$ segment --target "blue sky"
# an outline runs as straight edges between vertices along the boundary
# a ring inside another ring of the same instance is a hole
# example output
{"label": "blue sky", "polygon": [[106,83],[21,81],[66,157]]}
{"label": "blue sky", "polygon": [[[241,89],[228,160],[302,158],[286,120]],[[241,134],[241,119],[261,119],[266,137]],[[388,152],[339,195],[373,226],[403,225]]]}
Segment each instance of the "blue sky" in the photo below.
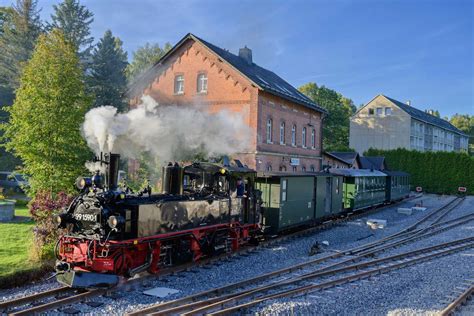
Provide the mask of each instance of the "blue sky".
{"label": "blue sky", "polygon": [[[401,101],[412,100],[412,105],[421,109],[432,108],[440,111],[442,116],[458,113],[474,114],[474,0],[430,1],[426,0],[292,1],[249,1],[243,0],[221,1],[97,0],[81,0],[82,4],[86,5],[96,16],[92,28],[93,35],[97,40],[108,29],[121,38],[129,55],[139,46],[147,42],[163,43],[168,42],[175,43],[189,31],[214,44],[235,52],[245,44],[253,50],[254,62],[275,72],[296,87],[308,82],[314,82],[331,88],[354,100],[356,106],[367,102],[376,95],[382,93]],[[48,19],[57,0],[38,0],[43,19]],[[10,5],[14,0],[0,0],[1,5]]]}

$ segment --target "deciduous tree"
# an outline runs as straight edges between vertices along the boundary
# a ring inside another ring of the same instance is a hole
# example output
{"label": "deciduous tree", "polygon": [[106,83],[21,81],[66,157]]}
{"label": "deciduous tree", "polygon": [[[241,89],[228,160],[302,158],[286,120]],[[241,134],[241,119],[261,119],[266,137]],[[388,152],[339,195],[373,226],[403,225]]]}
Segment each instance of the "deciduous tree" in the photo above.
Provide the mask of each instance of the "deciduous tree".
{"label": "deciduous tree", "polygon": [[341,151],[345,151],[349,150],[349,125],[351,115],[355,112],[356,108],[352,100],[343,96],[337,92],[324,86],[318,87],[316,83],[309,83],[300,87],[299,90],[315,102],[328,111],[328,116],[325,118],[323,126],[323,150],[328,151],[334,150]]}
{"label": "deciduous tree", "polygon": [[464,114],[456,114],[451,117],[450,122],[452,124],[459,129],[469,136],[469,151],[471,155],[474,155],[474,115]]}
{"label": "deciduous tree", "polygon": [[62,191],[71,192],[73,188],[75,178],[84,171],[84,163],[90,157],[90,153],[80,133],[80,126],[91,103],[91,99],[85,94],[83,74],[74,46],[66,41],[61,31],[54,30],[49,34],[41,35],[31,59],[25,66],[13,106],[9,108],[10,116],[9,123],[4,126],[7,149],[14,152],[23,160],[25,173],[30,176],[29,180],[31,187],[29,194],[33,195],[39,191],[55,193]]}
{"label": "deciduous tree", "polygon": [[164,47],[162,48],[157,44],[146,43],[145,45],[138,48],[133,54],[133,59],[131,63],[127,66],[126,72],[129,82],[133,82],[138,76],[147,70],[172,48],[172,46],[170,43],[166,43]]}

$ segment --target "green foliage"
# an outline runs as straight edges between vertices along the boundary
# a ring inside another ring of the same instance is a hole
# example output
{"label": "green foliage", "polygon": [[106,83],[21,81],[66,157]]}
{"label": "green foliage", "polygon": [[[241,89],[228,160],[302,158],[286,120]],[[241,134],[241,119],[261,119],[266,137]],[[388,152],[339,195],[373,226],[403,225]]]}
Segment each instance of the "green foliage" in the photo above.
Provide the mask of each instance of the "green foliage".
{"label": "green foliage", "polygon": [[62,209],[68,206],[72,201],[72,196],[60,191],[58,194],[51,194],[50,192],[43,191],[38,192],[30,204],[30,213],[35,222],[34,233],[34,245],[35,251],[33,254],[36,258],[41,260],[53,258],[53,253],[54,245],[62,231],[57,228],[57,225],[54,220],[54,216],[58,215]]}
{"label": "green foliage", "polygon": [[450,122],[452,124],[459,129],[465,133],[469,136],[469,151],[471,155],[474,155],[474,115],[464,114],[465,115],[460,114],[456,114],[451,117]]}
{"label": "green foliage", "polygon": [[33,0],[17,0],[16,4],[9,10],[4,12],[8,12],[8,23],[4,23],[3,28],[3,33],[0,37],[0,85],[13,89],[18,87],[19,79],[23,65],[31,56],[36,41],[41,32],[42,26],[40,21],[39,12],[37,9],[37,1]]}
{"label": "green foliage", "polygon": [[382,150],[370,149],[363,155],[372,156],[385,156],[388,167],[392,170],[398,170],[410,173],[412,189],[417,186],[421,186],[425,192],[443,194],[453,194],[457,193],[457,188],[463,186],[468,188],[468,194],[473,194],[474,190],[474,158],[464,153],[446,152],[428,152],[410,151],[405,149],[387,150]]}
{"label": "green foliage", "polygon": [[145,188],[150,185],[155,193],[158,189],[157,184],[161,176],[161,167],[159,162],[149,153],[144,152],[140,156],[138,160],[138,168],[126,182],[126,185],[135,192],[136,192]]}
{"label": "green foliage", "polygon": [[129,82],[133,82],[139,75],[143,73],[156,63],[161,57],[169,51],[172,47],[171,43],[166,43],[164,47],[162,48],[157,44],[146,43],[145,45],[138,48],[133,54],[133,59],[131,63],[127,66],[126,73]]}
{"label": "green foliage", "polygon": [[[18,86],[19,78],[23,65],[30,57],[36,40],[41,31],[41,24],[36,6],[36,1],[22,0],[17,0],[15,6],[9,7],[0,7],[0,107],[0,124],[8,120],[8,112],[1,109],[3,106],[12,106],[14,97],[14,91]],[[21,164],[20,160],[12,154],[5,151],[4,148],[0,148],[0,169],[5,170],[12,170]]]}
{"label": "green foliage", "polygon": [[24,164],[23,173],[29,175],[29,182],[31,187],[28,193],[32,197],[38,191],[46,191],[54,193],[61,191],[72,192],[75,178],[84,171],[84,164],[90,153],[80,133],[80,126],[92,100],[84,92],[83,74],[74,47],[65,40],[63,34],[58,30],[53,30],[49,35],[41,35],[32,57],[25,67],[13,106],[8,109],[10,113],[10,122],[4,125],[6,144],[7,150],[12,151],[21,158]]}
{"label": "green foliage", "polygon": [[61,30],[64,34],[65,38],[75,46],[78,51],[82,48],[83,50],[79,52],[80,59],[85,61],[90,55],[94,38],[90,34],[90,24],[94,21],[93,17],[93,13],[84,6],[80,4],[78,0],[65,0],[58,5],[53,5],[54,12],[51,16],[52,22],[49,26],[50,29],[56,28]]}
{"label": "green foliage", "polygon": [[300,87],[299,90],[315,102],[328,111],[328,116],[324,119],[323,130],[323,147],[325,151],[349,151],[349,127],[350,117],[355,113],[356,108],[352,100],[344,97],[339,93],[324,86],[318,87],[316,83],[309,83]]}
{"label": "green foliage", "polygon": [[127,64],[127,56],[122,47],[122,43],[120,39],[113,36],[109,29],[94,49],[90,75],[89,80],[89,85],[95,96],[95,106],[112,105],[123,111],[128,108],[124,96],[126,91],[127,83],[125,72]]}
{"label": "green foliage", "polygon": [[4,32],[4,27],[11,27],[11,19],[13,10],[9,7],[0,7],[0,36],[2,36]]}

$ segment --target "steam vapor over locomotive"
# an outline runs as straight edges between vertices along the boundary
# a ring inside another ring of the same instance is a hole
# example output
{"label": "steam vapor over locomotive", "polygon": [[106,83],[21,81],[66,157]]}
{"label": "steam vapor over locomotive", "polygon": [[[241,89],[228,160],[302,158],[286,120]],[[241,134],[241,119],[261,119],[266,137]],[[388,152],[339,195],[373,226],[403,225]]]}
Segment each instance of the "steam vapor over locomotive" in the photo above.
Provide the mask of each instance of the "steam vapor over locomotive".
{"label": "steam vapor over locomotive", "polygon": [[232,164],[227,161],[222,165],[211,163],[194,163],[184,167],[170,164],[163,168],[162,189],[161,194],[151,194],[150,187],[136,194],[127,194],[118,188],[117,181],[120,155],[116,154],[102,155],[98,162],[107,167],[105,178],[98,172],[90,178],[78,177],[76,185],[80,193],[63,213],[57,216],[56,220],[60,228],[68,228],[68,234],[61,236],[56,247],[57,265],[57,281],[73,287],[88,287],[109,286],[117,283],[120,276],[129,277],[146,270],[151,273],[156,273],[163,267],[191,261],[225,252],[235,251],[244,244],[254,241],[259,233],[260,227],[259,194],[254,190],[255,172],[236,161]]}
{"label": "steam vapor over locomotive", "polygon": [[236,160],[231,163],[227,158],[222,164],[198,162],[183,167],[177,164],[170,164],[162,169],[162,193],[152,194],[150,187],[135,194],[128,193],[126,189],[118,187],[117,182],[120,155],[114,154],[102,155],[96,161],[107,168],[104,175],[98,171],[90,178],[78,177],[76,185],[80,192],[67,209],[55,218],[59,228],[67,228],[67,233],[59,238],[56,247],[57,265],[57,281],[73,287],[92,287],[109,286],[119,283],[119,276],[128,277],[144,271],[157,274],[163,267],[194,261],[221,253],[230,253],[249,243],[256,243],[266,234],[280,234],[314,224],[350,212],[403,199],[410,193],[409,174],[397,171],[338,169],[321,172],[281,173],[275,172],[257,174]]}

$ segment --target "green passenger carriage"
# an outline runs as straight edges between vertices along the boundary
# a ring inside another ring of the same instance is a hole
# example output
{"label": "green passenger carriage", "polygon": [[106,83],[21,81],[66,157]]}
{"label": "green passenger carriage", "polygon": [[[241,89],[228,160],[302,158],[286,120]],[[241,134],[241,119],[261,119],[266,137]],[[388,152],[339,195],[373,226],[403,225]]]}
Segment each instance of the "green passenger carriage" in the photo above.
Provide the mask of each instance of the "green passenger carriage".
{"label": "green passenger carriage", "polygon": [[259,174],[256,183],[256,188],[262,191],[263,224],[270,233],[275,233],[304,225],[310,225],[322,219],[331,217],[342,212],[342,177],[328,173],[311,173],[306,173],[293,174],[281,173],[265,173]]}
{"label": "green passenger carriage", "polygon": [[409,196],[410,190],[410,176],[408,173],[401,171],[388,171],[384,170],[383,172],[387,175],[386,180],[386,200],[389,202],[397,201]]}
{"label": "green passenger carriage", "polygon": [[386,186],[386,174],[380,171],[364,169],[330,169],[330,172],[335,175],[343,176],[343,208],[347,210],[356,210],[378,205],[383,204],[386,200],[386,194],[385,190]]}

